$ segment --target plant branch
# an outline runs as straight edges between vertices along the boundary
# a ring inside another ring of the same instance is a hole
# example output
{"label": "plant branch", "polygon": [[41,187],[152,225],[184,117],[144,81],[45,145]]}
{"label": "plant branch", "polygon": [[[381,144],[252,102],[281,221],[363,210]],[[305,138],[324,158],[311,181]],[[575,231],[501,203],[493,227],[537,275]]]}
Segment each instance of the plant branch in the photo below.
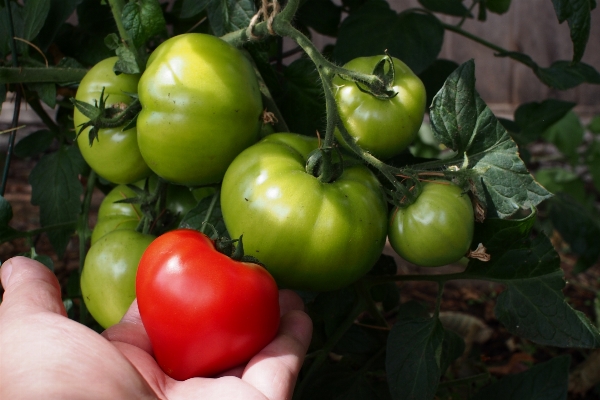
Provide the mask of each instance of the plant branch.
{"label": "plant branch", "polygon": [[23,83],[53,83],[64,84],[81,81],[87,72],[87,70],[82,68],[40,67],[0,67],[0,84]]}

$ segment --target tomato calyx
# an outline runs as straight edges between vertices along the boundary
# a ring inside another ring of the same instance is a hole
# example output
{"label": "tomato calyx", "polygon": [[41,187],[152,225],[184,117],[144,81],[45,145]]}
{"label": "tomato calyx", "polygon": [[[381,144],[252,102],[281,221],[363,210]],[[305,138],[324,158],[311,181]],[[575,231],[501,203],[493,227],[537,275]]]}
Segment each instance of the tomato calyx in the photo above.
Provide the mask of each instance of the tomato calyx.
{"label": "tomato calyx", "polygon": [[371,74],[378,78],[378,79],[370,83],[359,81],[355,81],[356,86],[360,91],[371,95],[381,100],[389,100],[397,96],[398,92],[394,89],[395,73],[395,69],[393,61],[390,55],[386,52],[382,58],[375,66]]}
{"label": "tomato calyx", "polygon": [[106,101],[109,95],[104,96],[104,92],[105,88],[103,87],[99,100],[94,100],[94,105],[72,98],[70,99],[74,106],[85,116],[90,119],[85,123],[78,125],[79,130],[76,135],[79,136],[86,128],[91,127],[89,131],[89,142],[90,148],[93,144],[94,140],[98,140],[99,129],[123,127],[123,131],[135,128],[137,116],[142,108],[137,95],[130,93],[126,93],[134,99],[128,106],[106,106]]}
{"label": "tomato calyx", "polygon": [[210,238],[213,242],[217,251],[225,255],[235,261],[243,262],[252,263],[262,266],[264,268],[266,268],[264,264],[260,262],[257,258],[244,254],[243,244],[242,239],[243,235],[241,235],[239,239],[232,239],[225,237]]}

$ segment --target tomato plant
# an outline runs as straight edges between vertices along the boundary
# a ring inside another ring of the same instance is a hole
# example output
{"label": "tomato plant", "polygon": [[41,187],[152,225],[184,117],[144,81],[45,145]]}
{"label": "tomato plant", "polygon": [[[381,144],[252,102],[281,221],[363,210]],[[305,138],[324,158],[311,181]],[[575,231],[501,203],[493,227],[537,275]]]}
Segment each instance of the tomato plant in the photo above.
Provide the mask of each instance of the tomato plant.
{"label": "tomato plant", "polygon": [[395,208],[390,219],[389,238],[390,243],[396,252],[405,259],[420,266],[431,267],[437,267],[457,261],[466,255],[470,247],[473,236],[474,226],[474,218],[473,207],[468,194],[462,192],[461,188],[444,180],[443,182],[428,182],[423,184],[422,191],[414,203],[404,208]]}
{"label": "tomato plant", "polygon": [[262,261],[281,286],[292,288],[323,291],[344,287],[365,274],[374,264],[383,248],[387,231],[386,220],[387,207],[378,181],[368,169],[361,165],[346,168],[341,176],[332,183],[324,183],[305,171],[306,158],[318,146],[317,139],[288,133],[271,134],[260,142],[242,152],[231,164],[223,181],[221,199],[222,213],[228,230],[232,237],[244,236],[244,247],[247,253]]}
{"label": "tomato plant", "polygon": [[151,55],[139,84],[139,94],[142,108],[137,121],[139,147],[143,157],[154,172],[165,179],[178,184],[201,185],[220,182],[228,165],[238,153],[257,140],[261,126],[262,100],[253,68],[239,50],[220,39],[210,35],[192,33],[175,36],[161,44]]}
{"label": "tomato plant", "polygon": [[[335,97],[340,117],[349,133],[358,145],[378,158],[387,159],[399,154],[413,142],[422,123],[426,104],[426,95],[425,88],[422,82],[405,63],[396,58],[391,58],[393,64],[394,78],[388,89],[394,92],[391,98],[380,98],[369,92],[358,83],[345,79],[338,74],[332,81],[335,88]],[[364,73],[372,73],[378,63],[391,64],[385,61],[384,56],[357,57],[345,64],[344,68]],[[345,146],[338,129],[335,136]]]}
{"label": "tomato plant", "polygon": [[133,230],[121,229],[109,233],[100,238],[89,250],[86,256],[83,271],[81,277],[81,291],[84,302],[90,313],[99,324],[105,328],[116,324],[123,316],[135,298],[135,278],[139,261],[144,251],[153,240],[154,236],[140,233]]}
{"label": "tomato plant", "polygon": [[[97,172],[100,176],[114,183],[121,184],[132,183],[150,174],[150,170],[144,161],[137,146],[137,133],[135,127],[123,131],[124,126],[99,129],[97,139],[90,139],[89,134],[91,127],[85,129],[77,136],[77,142],[82,155],[91,168]],[[131,74],[116,74],[113,69],[118,57],[111,57],[99,62],[89,70],[81,81],[77,90],[76,99],[83,102],[92,103],[99,100],[102,93],[106,97],[106,106],[120,108],[129,105],[132,101],[129,93],[137,93],[137,87],[140,76]],[[90,120],[75,107],[73,118],[76,128]]]}
{"label": "tomato plant", "polygon": [[279,327],[279,305],[277,285],[269,273],[258,264],[234,260],[217,250],[213,241],[200,232],[189,229],[177,229],[161,235],[150,245],[141,258],[136,280],[136,289],[141,318],[152,344],[156,360],[163,370],[174,379],[183,380],[197,376],[208,377],[246,362],[273,339]]}

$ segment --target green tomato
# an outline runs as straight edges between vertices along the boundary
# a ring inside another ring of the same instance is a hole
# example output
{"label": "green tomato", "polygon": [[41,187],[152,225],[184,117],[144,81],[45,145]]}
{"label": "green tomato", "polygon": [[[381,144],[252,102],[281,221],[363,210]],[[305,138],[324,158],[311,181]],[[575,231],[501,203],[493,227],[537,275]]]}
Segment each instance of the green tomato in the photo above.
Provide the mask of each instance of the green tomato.
{"label": "green tomato", "polygon": [[445,265],[458,261],[469,251],[473,236],[474,226],[474,216],[472,204],[468,194],[462,192],[461,188],[445,181],[424,183],[421,193],[414,203],[405,208],[397,208],[392,212],[389,230],[389,240],[392,247],[401,257],[414,264],[427,267],[436,267]]}
{"label": "green tomato", "polygon": [[[426,92],[423,84],[419,77],[414,74],[406,64],[396,58],[392,58],[395,72],[393,90],[398,94],[390,99],[383,100],[361,90],[354,82],[345,80],[338,75],[334,78],[333,83],[336,88],[335,96],[341,120],[351,136],[360,147],[381,159],[387,159],[399,154],[411,144],[415,139],[423,120],[426,104]],[[384,56],[372,56],[353,59],[343,66],[347,69],[368,74],[372,74],[374,68]],[[348,147],[341,137],[341,133],[336,129],[336,137],[343,146]]]}
{"label": "green tomato", "polygon": [[140,222],[140,218],[136,217],[120,216],[112,216],[101,219],[99,219],[93,229],[91,239],[91,244],[92,246],[101,238],[105,235],[115,230],[125,229],[128,230],[135,230]]}
{"label": "green tomato", "polygon": [[[137,144],[137,133],[135,127],[122,132],[122,127],[99,129],[98,137],[90,147],[89,140],[89,126],[77,137],[77,143],[84,158],[91,168],[108,181],[119,184],[131,183],[150,175],[150,170],[143,159]],[[103,88],[107,106],[129,105],[133,99],[126,93],[137,93],[137,87],[140,76],[127,74],[116,75],[113,71],[113,67],[118,58],[113,56],[100,62],[88,71],[80,83],[75,99],[92,104],[99,99]],[[75,108],[73,119],[76,129],[80,125],[90,120]]]}
{"label": "green tomato", "polygon": [[387,233],[387,207],[379,182],[367,167],[359,165],[346,168],[338,179],[330,183],[323,183],[305,171],[308,154],[318,147],[317,139],[289,133],[277,133],[268,136],[244,151],[232,162],[223,180],[221,195],[221,207],[226,227],[232,238],[243,236],[243,246],[246,254],[255,257],[263,263],[280,285],[293,289],[321,291],[334,290],[348,285],[363,276],[375,263],[382,251]]}
{"label": "green tomato", "polygon": [[138,264],[145,250],[154,239],[154,236],[142,234],[132,230],[116,230],[99,239],[89,250],[86,256],[80,282],[82,296],[86,306],[92,315],[102,327],[107,328],[119,322],[136,296],[135,287],[135,281]]}
{"label": "green tomato", "polygon": [[257,80],[252,66],[239,50],[218,38],[207,34],[190,33],[173,37],[159,45],[149,58],[146,69],[139,82],[139,97],[142,107],[137,122],[139,147],[146,162],[155,173],[167,180],[178,184],[197,186],[220,182],[230,162],[245,148],[257,141],[261,126],[262,100]]}

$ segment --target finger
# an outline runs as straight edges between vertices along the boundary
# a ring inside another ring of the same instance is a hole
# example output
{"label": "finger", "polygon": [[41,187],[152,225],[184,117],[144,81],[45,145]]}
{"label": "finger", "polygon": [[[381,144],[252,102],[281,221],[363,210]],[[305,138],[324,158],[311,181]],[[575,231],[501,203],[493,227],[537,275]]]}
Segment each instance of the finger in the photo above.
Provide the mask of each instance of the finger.
{"label": "finger", "polygon": [[255,387],[269,399],[278,399],[291,398],[295,383],[311,339],[312,331],[312,322],[305,312],[293,309],[282,317],[279,332],[276,338],[249,362],[242,376],[243,380]]}
{"label": "finger", "polygon": [[304,304],[300,296],[293,291],[285,289],[279,291],[280,314],[283,315],[290,311],[295,310],[304,310]]}
{"label": "finger", "polygon": [[2,266],[0,272],[1,281],[5,291],[2,303],[2,313],[8,312],[31,313],[46,311],[66,316],[66,312],[61,297],[61,288],[55,275],[46,267],[42,264],[29,258],[19,256],[7,260]]}
{"label": "finger", "polygon": [[102,334],[106,339],[112,342],[120,342],[129,344],[139,348],[151,355],[153,354],[151,343],[144,327],[142,323],[137,302],[137,299],[135,299],[128,310],[119,323],[112,326],[105,330]]}

